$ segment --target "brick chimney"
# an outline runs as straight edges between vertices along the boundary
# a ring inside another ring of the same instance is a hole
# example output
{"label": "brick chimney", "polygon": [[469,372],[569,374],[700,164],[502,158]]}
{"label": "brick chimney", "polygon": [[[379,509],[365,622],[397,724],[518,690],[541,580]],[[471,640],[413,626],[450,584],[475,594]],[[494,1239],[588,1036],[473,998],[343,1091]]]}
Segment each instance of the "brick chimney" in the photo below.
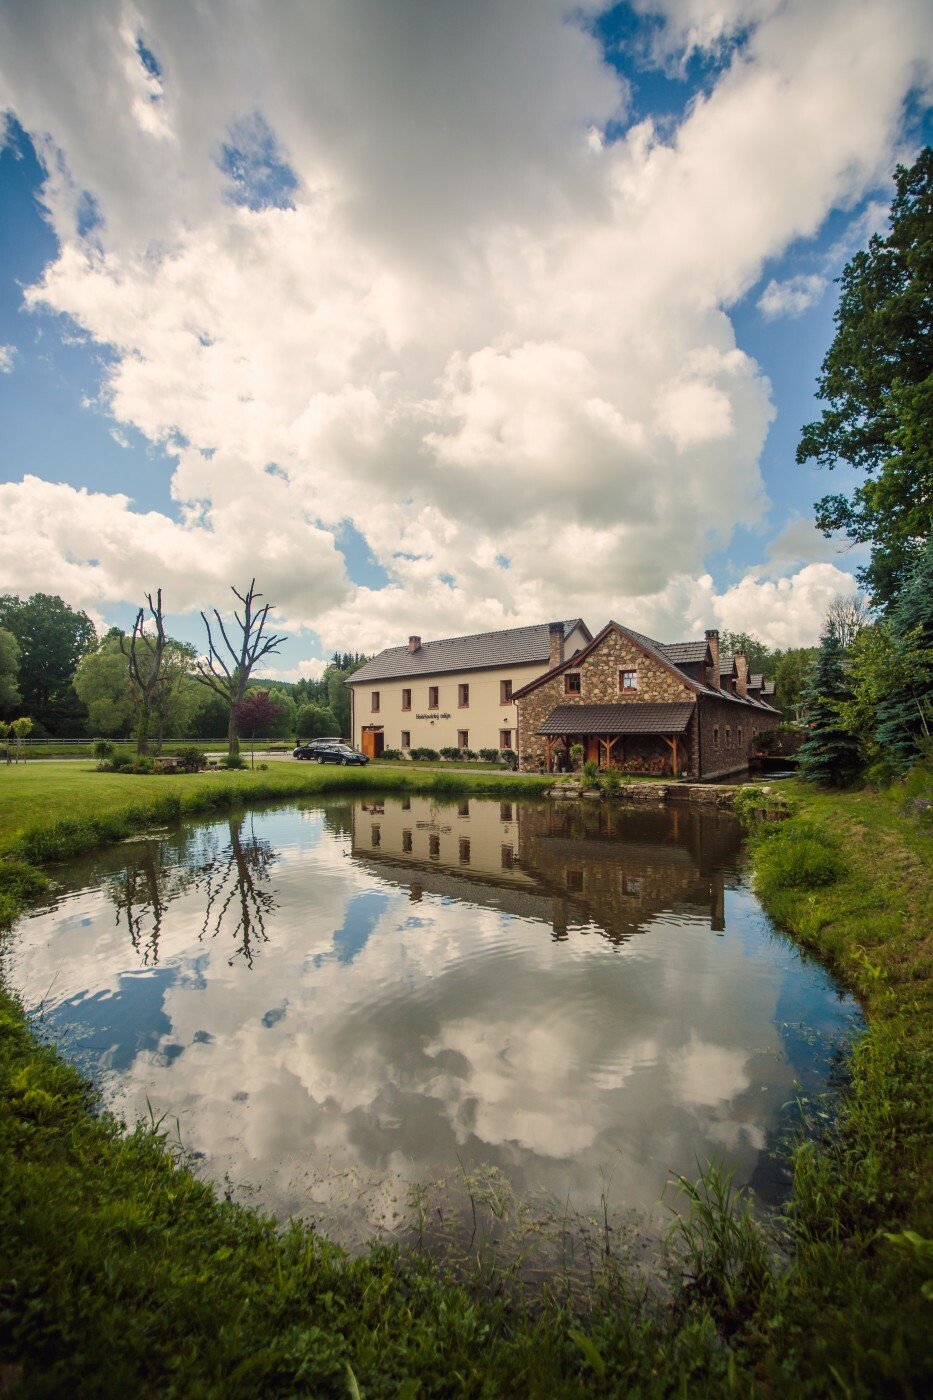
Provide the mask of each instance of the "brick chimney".
{"label": "brick chimney", "polygon": [[738,648],[735,652],[736,676],[736,691],[739,696],[744,699],[748,697],[748,681],[749,673],[747,657],[744,650]]}
{"label": "brick chimney", "polygon": [[409,637],[408,644],[408,649],[409,653],[413,653],[421,648],[421,640],[420,636],[413,635]]}
{"label": "brick chimney", "polygon": [[719,633],[717,629],[707,629],[705,635],[712,659],[711,666],[707,666],[706,684],[715,689],[720,689],[720,678],[719,669],[720,665],[719,642]]}
{"label": "brick chimney", "polygon": [[564,659],[564,627],[562,622],[550,622],[549,627],[549,666],[552,668],[563,663]]}

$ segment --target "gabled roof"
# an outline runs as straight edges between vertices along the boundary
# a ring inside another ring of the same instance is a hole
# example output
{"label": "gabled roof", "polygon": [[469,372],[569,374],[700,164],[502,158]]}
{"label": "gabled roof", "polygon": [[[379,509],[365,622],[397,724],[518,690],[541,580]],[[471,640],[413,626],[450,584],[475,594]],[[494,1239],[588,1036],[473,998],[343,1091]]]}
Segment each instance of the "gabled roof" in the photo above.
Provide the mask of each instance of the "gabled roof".
{"label": "gabled roof", "polygon": [[658,644],[666,656],[676,665],[701,663],[705,660],[708,649],[708,643],[704,640],[698,640],[664,644]]}
{"label": "gabled roof", "polygon": [[[745,699],[728,691],[708,686],[687,675],[667,653],[678,647],[693,647],[700,644],[691,642],[665,645],[611,620],[589,644],[573,657],[543,673],[512,694],[513,701],[520,698],[569,669],[578,667],[602,642],[610,632],[615,631],[632,642],[679,679],[686,689],[700,696],[719,699],[754,708],[771,708],[750,697]],[[722,675],[731,675],[733,660],[730,656],[728,665],[719,667]],[[630,701],[637,708],[651,702]]]}
{"label": "gabled roof", "polygon": [[600,734],[607,735],[680,734],[684,732],[695,709],[693,701],[678,703],[653,703],[655,702],[587,705],[570,704],[555,707],[536,733],[540,735]]}
{"label": "gabled roof", "polygon": [[[347,679],[348,684],[408,677],[415,678],[473,669],[548,662],[550,655],[549,622],[522,627],[425,642],[412,652],[405,646],[386,649],[367,662]],[[588,640],[592,636],[581,618],[562,622],[565,638],[579,626]]]}

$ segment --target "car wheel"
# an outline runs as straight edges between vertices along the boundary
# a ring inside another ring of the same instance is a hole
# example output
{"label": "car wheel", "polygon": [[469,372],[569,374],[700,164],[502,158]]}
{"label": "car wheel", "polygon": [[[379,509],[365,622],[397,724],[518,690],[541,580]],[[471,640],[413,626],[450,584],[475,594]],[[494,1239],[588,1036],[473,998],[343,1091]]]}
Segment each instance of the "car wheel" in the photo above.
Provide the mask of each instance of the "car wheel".
{"label": "car wheel", "polygon": [[323,756],[318,756],[315,761],[319,764],[324,764],[325,760]]}
{"label": "car wheel", "polygon": [[345,757],[341,759],[342,766],[348,766],[350,762],[349,758]]}

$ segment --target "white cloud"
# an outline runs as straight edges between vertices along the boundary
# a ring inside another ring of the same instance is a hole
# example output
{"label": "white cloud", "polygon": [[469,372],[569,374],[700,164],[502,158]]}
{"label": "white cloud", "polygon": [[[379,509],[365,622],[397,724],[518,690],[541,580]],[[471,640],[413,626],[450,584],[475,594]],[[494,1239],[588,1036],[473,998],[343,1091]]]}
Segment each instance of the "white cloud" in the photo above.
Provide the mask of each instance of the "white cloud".
{"label": "white cloud", "polygon": [[[60,587],[75,602],[135,597],[157,572],[183,608],[198,606],[255,571],[289,624],[317,629],[327,645],[378,647],[413,629],[434,635],[580,612],[597,622],[610,613],[675,635],[692,620],[709,549],[760,518],[765,504],[758,462],[773,413],[767,380],[737,345],[726,309],[755,285],[766,262],[887,177],[906,94],[918,77],[932,22],[920,0],[826,0],[826,4],[676,1],[649,7],[666,17],[666,42],[682,53],[743,37],[711,88],[666,139],[646,121],[611,140],[606,130],[625,120],[627,91],[579,17],[557,0],[502,0],[476,11],[449,3],[416,10],[361,0],[333,9],[286,3],[275,12],[193,10],[179,0],[139,0],[132,12],[111,0],[94,0],[49,22],[47,2],[0,13],[0,98],[32,134],[49,167],[44,197],[62,250],[27,300],[65,314],[112,353],[104,394],[114,417],[178,454],[172,488],[182,519],[135,514],[126,496],[73,493],[80,544],[65,527],[71,490],[32,480],[9,488],[1,528],[22,548],[28,521],[32,556],[16,586]],[[384,592],[348,586],[332,539],[349,518],[392,579]],[[158,74],[138,58],[136,36],[157,59]]]}
{"label": "white cloud", "polygon": [[826,287],[826,279],[816,274],[802,274],[780,281],[771,279],[758,301],[757,306],[767,320],[785,317],[796,318],[818,303]]}
{"label": "white cloud", "polygon": [[13,372],[14,362],[17,352],[15,346],[8,344],[2,344],[0,347],[0,373],[7,374]]}

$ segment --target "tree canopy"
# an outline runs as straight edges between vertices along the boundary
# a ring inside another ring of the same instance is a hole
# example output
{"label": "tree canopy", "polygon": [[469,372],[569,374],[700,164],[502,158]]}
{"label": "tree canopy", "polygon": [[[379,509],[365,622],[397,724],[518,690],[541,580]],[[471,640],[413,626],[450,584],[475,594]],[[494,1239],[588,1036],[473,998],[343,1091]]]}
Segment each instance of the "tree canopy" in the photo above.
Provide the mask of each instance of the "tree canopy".
{"label": "tree canopy", "polygon": [[845,267],[841,279],[841,296],[835,316],[836,334],[821,367],[818,395],[827,405],[819,420],[806,424],[796,453],[800,465],[812,459],[830,469],[843,461],[866,475],[851,494],[828,494],[815,504],[817,526],[827,534],[842,530],[851,540],[871,545],[870,563],[859,575],[877,607],[890,607],[931,532],[933,464],[933,349],[931,345],[931,286],[933,282],[933,148],[926,147],[910,170],[900,165],[895,172],[896,193],[890,212],[890,230],[885,238],[876,233]]}
{"label": "tree canopy", "polygon": [[58,596],[37,593],[25,601],[13,595],[0,596],[0,627],[13,635],[21,651],[17,684],[21,697],[21,708],[32,717],[37,726],[52,733],[72,731],[83,724],[83,714],[72,684],[76,668],[81,658],[96,645],[97,638],[93,623],[86,613],[73,609]]}

